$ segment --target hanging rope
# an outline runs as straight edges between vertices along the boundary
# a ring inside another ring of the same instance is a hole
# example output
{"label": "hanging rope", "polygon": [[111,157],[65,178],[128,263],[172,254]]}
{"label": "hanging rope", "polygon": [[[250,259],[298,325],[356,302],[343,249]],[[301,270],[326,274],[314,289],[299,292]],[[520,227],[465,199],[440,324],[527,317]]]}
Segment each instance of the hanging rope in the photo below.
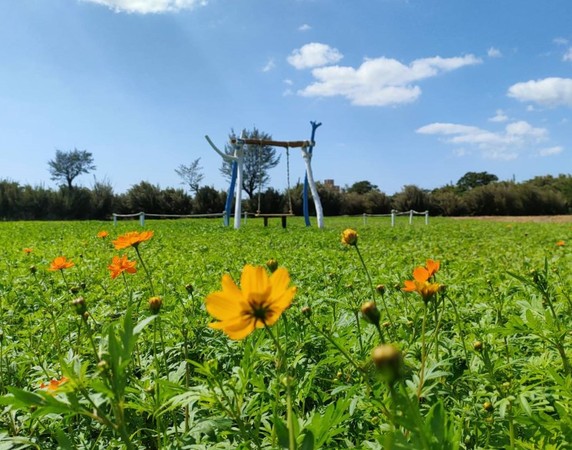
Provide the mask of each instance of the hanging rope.
{"label": "hanging rope", "polygon": [[257,215],[261,214],[261,199],[262,177],[262,149],[260,145],[256,148],[258,148],[258,198],[257,212],[256,213]]}
{"label": "hanging rope", "polygon": [[293,214],[292,200],[291,196],[290,175],[290,155],[289,148],[287,145],[286,149],[287,163],[287,189],[289,214]]}

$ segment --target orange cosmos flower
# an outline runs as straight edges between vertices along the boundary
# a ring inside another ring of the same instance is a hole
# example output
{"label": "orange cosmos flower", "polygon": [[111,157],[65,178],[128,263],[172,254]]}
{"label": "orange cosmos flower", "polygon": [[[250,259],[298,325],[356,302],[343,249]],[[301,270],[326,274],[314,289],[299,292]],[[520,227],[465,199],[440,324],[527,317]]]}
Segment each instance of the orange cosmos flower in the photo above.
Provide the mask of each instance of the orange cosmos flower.
{"label": "orange cosmos flower", "polygon": [[427,301],[438,292],[441,286],[439,283],[430,283],[428,280],[439,270],[440,262],[429,259],[426,262],[426,267],[418,267],[414,270],[413,275],[414,280],[406,280],[404,283],[403,291],[408,292],[417,292],[422,296],[425,301]]}
{"label": "orange cosmos flower", "polygon": [[341,241],[342,243],[350,246],[354,246],[357,245],[358,237],[358,235],[356,231],[352,229],[348,228],[342,232],[342,236]]}
{"label": "orange cosmos flower", "polygon": [[149,240],[153,237],[154,233],[153,231],[147,231],[139,232],[133,231],[121,235],[115,240],[113,242],[115,249],[119,250],[124,249],[130,247],[137,247],[141,243]]}
{"label": "orange cosmos flower", "polygon": [[73,267],[75,264],[70,260],[66,260],[68,259],[64,256],[59,256],[54,259],[50,264],[49,270],[52,271],[62,270]]}
{"label": "orange cosmos flower", "polygon": [[24,247],[23,252],[28,255],[31,253],[32,253],[33,249],[31,248],[25,248]]}
{"label": "orange cosmos flower", "polygon": [[124,255],[120,257],[115,255],[112,259],[112,263],[108,267],[111,273],[111,278],[114,279],[120,275],[121,273],[125,272],[133,274],[137,271],[135,267],[137,261],[132,261],[128,260],[126,256]]}
{"label": "orange cosmos flower", "polygon": [[246,265],[243,269],[241,277],[241,289],[239,289],[228,274],[222,276],[222,290],[209,294],[205,300],[207,312],[219,321],[208,324],[211,328],[220,329],[232,339],[239,340],[249,335],[254,329],[273,325],[290,305],[296,291],[296,287],[289,287],[290,279],[287,269],[279,268],[269,276],[265,268]]}
{"label": "orange cosmos flower", "polygon": [[565,246],[565,241],[561,240],[557,242],[556,243],[555,245],[560,247]]}
{"label": "orange cosmos flower", "polygon": [[60,386],[68,381],[68,378],[64,376],[59,380],[58,380],[54,378],[47,383],[41,383],[40,388],[40,389],[45,390],[49,393],[52,393],[56,391]]}
{"label": "orange cosmos flower", "polygon": [[103,230],[97,233],[97,237],[103,239],[107,238],[109,234],[107,231]]}

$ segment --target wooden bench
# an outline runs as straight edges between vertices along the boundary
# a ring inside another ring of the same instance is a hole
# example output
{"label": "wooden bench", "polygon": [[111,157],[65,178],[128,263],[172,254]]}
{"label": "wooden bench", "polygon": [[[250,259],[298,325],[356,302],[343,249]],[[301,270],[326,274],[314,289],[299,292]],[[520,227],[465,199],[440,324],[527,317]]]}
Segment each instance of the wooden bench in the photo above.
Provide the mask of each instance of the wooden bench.
{"label": "wooden bench", "polygon": [[267,227],[269,218],[281,218],[282,228],[286,228],[287,224],[287,217],[292,217],[295,215],[293,214],[256,214],[255,217],[263,218],[264,222],[264,227]]}

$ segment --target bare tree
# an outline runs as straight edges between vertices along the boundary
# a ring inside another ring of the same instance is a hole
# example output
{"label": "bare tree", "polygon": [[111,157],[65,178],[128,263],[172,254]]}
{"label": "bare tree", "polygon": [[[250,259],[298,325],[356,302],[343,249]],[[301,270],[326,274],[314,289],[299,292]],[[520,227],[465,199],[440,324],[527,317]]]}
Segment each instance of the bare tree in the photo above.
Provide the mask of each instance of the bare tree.
{"label": "bare tree", "polygon": [[199,164],[201,158],[197,158],[188,166],[181,164],[175,171],[183,180],[180,184],[185,184],[189,186],[190,190],[196,195],[198,191],[200,186],[200,182],[203,180],[204,176],[202,172],[202,168]]}

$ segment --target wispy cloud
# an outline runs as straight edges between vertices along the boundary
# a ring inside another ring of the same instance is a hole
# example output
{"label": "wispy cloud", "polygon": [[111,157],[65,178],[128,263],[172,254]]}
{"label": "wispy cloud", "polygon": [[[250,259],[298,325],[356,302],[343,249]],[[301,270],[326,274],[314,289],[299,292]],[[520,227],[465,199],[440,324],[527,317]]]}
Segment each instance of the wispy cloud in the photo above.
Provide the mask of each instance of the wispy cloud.
{"label": "wispy cloud", "polygon": [[562,57],[563,61],[572,61],[572,47],[570,47]]}
{"label": "wispy cloud", "polygon": [[490,47],[487,52],[488,57],[493,58],[499,58],[503,56],[501,51],[498,49],[494,47]]}
{"label": "wispy cloud", "polygon": [[568,45],[569,42],[568,39],[562,37],[558,37],[554,39],[553,38],[553,42],[558,45]]}
{"label": "wispy cloud", "polygon": [[544,148],[539,150],[538,155],[542,157],[552,156],[555,155],[559,154],[563,152],[563,148],[560,146],[553,146],[555,147]]}
{"label": "wispy cloud", "polygon": [[268,72],[274,69],[276,66],[274,59],[270,58],[268,61],[262,69],[263,72]]}
{"label": "wispy cloud", "polygon": [[456,149],[460,147],[466,154],[466,147],[470,146],[480,151],[483,157],[491,159],[504,160],[516,159],[523,150],[537,145],[548,138],[548,131],[544,128],[536,128],[525,121],[517,121],[507,124],[503,131],[495,132],[473,126],[450,123],[433,123],[420,128],[415,131],[421,134],[444,136],[445,143],[454,145]]}
{"label": "wispy cloud", "polygon": [[564,106],[572,107],[572,78],[567,78],[552,77],[543,79],[517,83],[509,87],[508,92],[508,96],[523,102],[530,102],[549,107]]}
{"label": "wispy cloud", "polygon": [[95,3],[101,5],[106,6],[116,12],[121,12],[145,14],[157,13],[174,12],[182,10],[189,10],[199,6],[203,6],[207,4],[209,0],[83,0],[81,1]]}
{"label": "wispy cloud", "polygon": [[335,63],[341,60],[343,56],[337,49],[321,43],[309,43],[299,49],[295,49],[287,59],[288,63],[295,67],[297,69],[304,69],[318,67]]}
{"label": "wispy cloud", "polygon": [[302,24],[298,29],[298,30],[303,32],[311,30],[313,28],[308,24]]}
{"label": "wispy cloud", "polygon": [[384,106],[408,103],[415,101],[421,94],[421,88],[415,82],[466,66],[478,64],[483,61],[473,55],[466,55],[461,57],[444,58],[439,56],[414,60],[408,65],[404,64],[397,60],[383,57],[372,59],[367,59],[357,68],[345,66],[334,66],[322,67],[312,70],[312,74],[316,81],[298,92],[301,96],[314,97],[324,97],[341,96],[347,98],[352,104],[362,106]]}
{"label": "wispy cloud", "polygon": [[488,119],[491,122],[495,122],[499,123],[501,122],[505,122],[509,120],[508,116],[500,109],[499,108],[496,112],[495,116],[492,117]]}

